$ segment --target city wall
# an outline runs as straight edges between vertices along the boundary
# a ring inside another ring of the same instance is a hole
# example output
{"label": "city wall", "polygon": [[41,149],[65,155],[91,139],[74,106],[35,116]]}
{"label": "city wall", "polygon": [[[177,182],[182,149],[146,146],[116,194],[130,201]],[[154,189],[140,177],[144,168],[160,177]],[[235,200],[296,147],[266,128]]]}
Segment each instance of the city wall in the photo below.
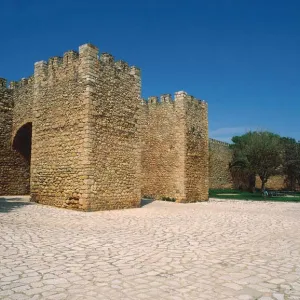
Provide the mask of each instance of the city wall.
{"label": "city wall", "polygon": [[107,53],[102,53],[98,60],[98,48],[85,46],[80,52],[87,56],[85,97],[89,104],[88,113],[86,143],[85,147],[88,152],[88,162],[89,166],[87,183],[89,192],[88,203],[90,210],[118,209],[140,206],[141,192],[141,153],[139,123],[141,85],[140,70],[133,66],[129,66],[125,61],[115,61],[113,56]]}
{"label": "city wall", "polygon": [[[213,139],[209,139],[209,189],[216,189],[247,188],[248,184],[248,180],[242,176],[237,172],[233,174],[230,171],[229,165],[232,159],[232,151],[229,147],[229,144],[224,142]],[[285,176],[280,175],[270,177],[266,185],[266,188],[276,190],[285,188]],[[261,187],[261,181],[258,175],[256,178],[256,187],[259,188]]]}
{"label": "city wall", "polygon": [[214,189],[224,189],[233,187],[233,181],[231,173],[229,168],[229,164],[232,158],[232,152],[229,147],[228,143],[223,142],[213,139],[209,139],[209,188]]}
{"label": "city wall", "polygon": [[88,58],[84,55],[80,55],[74,51],[68,51],[61,57],[51,57],[48,62],[42,61],[35,64],[34,73],[34,92],[32,113],[33,117],[32,138],[31,169],[31,192],[32,200],[40,203],[64,207],[87,209],[88,189],[87,185],[89,164],[87,152],[85,145],[88,132],[88,103],[85,94],[86,87],[85,66]]}
{"label": "city wall", "polygon": [[[130,67],[123,61],[115,61],[111,54],[103,53],[99,56],[98,50],[94,45],[87,44],[79,47],[79,52],[69,51],[61,57],[52,57],[47,62],[42,61],[35,64],[34,75],[19,82],[12,82],[8,89],[4,78],[1,82],[0,96],[1,110],[1,143],[6,144],[1,149],[1,194],[29,194],[29,177],[30,179],[30,190],[32,201],[61,207],[88,210],[118,209],[139,206],[141,197],[141,155],[139,122],[140,118],[140,95],[141,91],[140,70],[135,67]],[[26,168],[26,177],[22,169],[23,157]],[[22,184],[15,178],[18,171],[22,180]],[[26,183],[27,189],[21,188]]]}
{"label": "city wall", "polygon": [[183,92],[176,93],[173,100],[170,95],[164,95],[159,99],[153,96],[147,101],[141,100],[141,78],[139,69],[122,61],[115,61],[112,55],[105,53],[99,54],[98,48],[89,44],[80,47],[78,51],[68,51],[61,57],[53,57],[48,60],[35,63],[33,76],[11,83],[7,89],[5,79],[1,80],[0,94],[1,114],[1,156],[0,160],[1,182],[0,194],[26,194],[30,192],[32,201],[55,206],[89,211],[94,210],[119,209],[140,206],[141,195],[148,195],[160,199],[165,197],[176,199],[179,203],[208,200],[208,135],[207,104]]}
{"label": "city wall", "polygon": [[13,136],[12,134],[13,130],[14,102],[13,100],[14,90],[8,88],[7,83],[5,79],[0,79],[0,195],[25,195],[30,193],[30,163],[27,157],[16,151],[13,147]]}
{"label": "city wall", "polygon": [[170,94],[165,94],[160,97],[150,97],[147,101],[143,100],[142,105],[141,137],[142,141],[142,195],[148,197],[153,197],[159,199],[168,198],[172,198],[179,202],[192,202],[208,199],[208,136],[207,111],[207,105],[204,101],[200,101],[188,95],[184,92],[176,92],[173,100]]}

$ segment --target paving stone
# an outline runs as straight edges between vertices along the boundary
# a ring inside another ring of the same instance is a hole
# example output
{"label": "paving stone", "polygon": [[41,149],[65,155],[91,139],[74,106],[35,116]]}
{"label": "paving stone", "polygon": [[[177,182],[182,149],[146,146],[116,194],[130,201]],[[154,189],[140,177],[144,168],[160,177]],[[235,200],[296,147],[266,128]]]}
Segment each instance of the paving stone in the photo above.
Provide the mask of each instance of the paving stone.
{"label": "paving stone", "polygon": [[285,279],[276,278],[269,281],[271,283],[277,284],[281,284],[285,282]]}
{"label": "paving stone", "polygon": [[36,204],[28,205],[19,205],[5,213],[5,201],[0,200],[0,258],[1,262],[0,277],[0,299],[92,299],[153,299],[160,299],[257,300],[300,300],[300,242],[298,230],[300,223],[300,205],[293,203],[259,203],[235,201],[201,203],[180,205],[176,203],[160,202],[153,202],[139,209],[86,213],[59,209]]}
{"label": "paving stone", "polygon": [[237,298],[240,300],[251,300],[254,298],[252,296],[248,295],[241,295]]}
{"label": "paving stone", "polygon": [[284,300],[284,294],[274,293],[273,296],[276,300]]}
{"label": "paving stone", "polygon": [[237,290],[237,291],[243,289],[243,287],[235,283],[230,282],[228,283],[223,284],[224,287],[228,287],[232,289]]}

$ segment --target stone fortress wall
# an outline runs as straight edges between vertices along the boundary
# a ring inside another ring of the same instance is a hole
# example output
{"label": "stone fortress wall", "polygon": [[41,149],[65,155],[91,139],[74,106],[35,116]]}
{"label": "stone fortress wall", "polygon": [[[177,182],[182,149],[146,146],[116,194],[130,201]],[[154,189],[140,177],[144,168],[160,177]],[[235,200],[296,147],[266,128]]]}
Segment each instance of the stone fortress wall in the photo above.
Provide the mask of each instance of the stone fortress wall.
{"label": "stone fortress wall", "polygon": [[142,195],[158,198],[168,197],[177,199],[178,202],[190,202],[199,199],[208,200],[208,134],[207,103],[196,99],[184,92],[176,92],[173,100],[170,94],[165,94],[160,97],[151,97],[146,101],[142,100]]}
{"label": "stone fortress wall", "polygon": [[33,103],[34,81],[34,77],[32,76],[28,78],[23,78],[18,82],[14,81],[9,83],[9,87],[12,91],[13,95],[14,108],[13,109],[13,118],[12,137],[14,137],[19,129],[23,126],[29,123],[32,123],[32,111]]}
{"label": "stone fortress wall", "polygon": [[[5,80],[1,81],[0,95],[1,113],[1,142],[4,146],[1,150],[0,167],[1,173],[0,194],[28,194],[30,176],[30,193],[33,201],[61,207],[88,210],[100,210],[136,207],[140,205],[141,194],[150,194],[156,197],[173,197],[182,202],[200,201],[208,199],[208,155],[207,106],[205,102],[197,100],[183,92],[177,93],[174,101],[166,97],[163,104],[153,103],[153,99],[148,102],[141,100],[141,83],[140,70],[134,66],[130,67],[123,61],[115,61],[110,54],[104,53],[99,56],[98,50],[94,45],[87,44],[79,47],[79,53],[75,51],[67,51],[63,57],[52,57],[46,62],[42,61],[35,64],[34,76],[11,84],[8,90]],[[150,164],[157,167],[150,172]]]}
{"label": "stone fortress wall", "polygon": [[85,144],[88,131],[87,127],[88,119],[88,102],[84,95],[85,89],[85,63],[88,58],[73,51],[65,52],[64,57],[52,57],[46,62],[42,61],[35,64],[34,73],[34,89],[32,135],[31,176],[31,195],[33,200],[45,204],[63,207],[70,207],[86,209],[87,189],[87,183],[88,177],[87,172],[89,165]]}
{"label": "stone fortress wall", "polygon": [[140,104],[140,83],[139,70],[134,67],[130,68],[124,61],[114,62],[113,57],[107,54],[103,54],[98,58],[98,48],[88,44],[79,47],[79,53],[72,51],[65,53],[63,58],[55,57],[50,59],[48,63],[40,62],[35,64],[35,73],[34,120],[32,145],[32,175],[31,192],[33,199],[39,202],[52,205],[89,210],[97,210],[114,209],[139,206],[140,200],[140,152],[138,130],[138,108]]}
{"label": "stone fortress wall", "polygon": [[[220,141],[213,139],[209,139],[209,189],[227,189],[243,187],[247,186],[248,182],[243,180],[246,178],[239,178],[231,173],[229,168],[229,164],[232,158],[232,151],[229,147],[228,143]],[[277,190],[282,189],[286,187],[285,181],[285,177],[280,175],[276,175],[269,178],[265,188]],[[256,187],[259,188],[261,187],[261,180],[257,175],[256,180]]]}
{"label": "stone fortress wall", "polygon": [[232,158],[232,152],[229,147],[229,144],[224,142],[213,139],[209,139],[209,188],[214,189],[220,189],[233,188],[233,181],[231,173],[229,169],[229,164]]}
{"label": "stone fortress wall", "polygon": [[[159,199],[166,197],[175,199],[180,203],[208,200],[208,188],[230,188],[237,187],[237,183],[229,171],[229,163],[231,159],[229,144],[208,138],[207,102],[196,99],[184,92],[176,92],[173,100],[169,93],[146,100],[141,99],[141,74],[137,67],[130,67],[125,61],[115,61],[112,55],[103,52],[99,57],[98,47],[87,44],[80,47],[78,51],[68,51],[61,57],[52,57],[46,62],[42,61],[35,64],[34,75],[16,82],[11,82],[8,87],[5,79],[0,79],[0,195],[10,194],[14,195],[30,193],[33,200],[42,203],[61,207],[88,210],[118,209],[139,206],[141,196],[149,196]],[[268,180],[267,187],[273,189],[284,188],[284,177],[276,176]],[[257,177],[257,187],[261,183]]]}
{"label": "stone fortress wall", "polygon": [[[267,189],[278,190],[286,188],[285,176],[281,175],[276,175],[269,178],[267,183],[266,186]],[[256,187],[259,188],[261,187],[261,181],[259,177],[257,175],[256,180]]]}
{"label": "stone fortress wall", "polygon": [[27,157],[25,157],[15,150],[14,150],[12,138],[14,111],[14,98],[17,94],[15,90],[7,88],[7,83],[5,79],[0,79],[0,195],[10,195],[29,194],[30,190],[30,176],[29,165],[30,163]]}
{"label": "stone fortress wall", "polygon": [[86,77],[85,94],[84,99],[88,99],[88,132],[86,149],[88,153],[88,178],[86,182],[88,189],[88,210],[118,209],[139,206],[141,197],[141,185],[140,181],[141,171],[141,154],[139,124],[139,116],[141,87],[140,70],[133,66],[129,66],[125,61],[115,61],[112,55],[105,53],[98,58],[98,49],[90,46],[82,46],[80,53],[87,56],[85,75]]}

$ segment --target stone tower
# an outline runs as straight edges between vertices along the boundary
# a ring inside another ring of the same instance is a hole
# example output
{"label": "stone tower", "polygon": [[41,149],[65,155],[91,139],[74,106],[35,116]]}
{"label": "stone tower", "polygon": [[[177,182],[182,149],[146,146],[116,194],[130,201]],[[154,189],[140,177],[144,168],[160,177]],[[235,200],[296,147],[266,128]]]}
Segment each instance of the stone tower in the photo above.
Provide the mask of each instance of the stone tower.
{"label": "stone tower", "polygon": [[50,59],[48,63],[42,62],[35,63],[35,75],[33,109],[33,121],[31,171],[31,190],[33,199],[39,202],[67,207],[69,206],[89,210],[115,209],[139,206],[140,200],[139,178],[140,174],[140,152],[137,123],[140,94],[140,81],[139,70],[134,67],[130,67],[123,61],[115,62],[111,55],[103,54],[98,59],[98,49],[90,44],[79,47],[79,54],[72,52],[66,52],[63,58],[55,57]]}
{"label": "stone tower", "polygon": [[196,99],[184,92],[177,92],[173,101],[171,94],[165,94],[160,97],[151,97],[146,101],[142,101],[142,157],[142,194],[151,196],[158,199],[164,197],[176,199],[177,202],[194,202],[208,199],[208,134],[207,103]]}
{"label": "stone tower", "polygon": [[16,82],[11,82],[8,89],[4,78],[0,82],[0,128],[6,129],[0,133],[1,150],[0,167],[0,194],[22,194],[30,192],[32,200],[40,203],[62,207],[86,210],[120,209],[140,206],[141,195],[151,195],[158,199],[164,197],[174,197],[177,201],[184,202],[208,200],[208,158],[207,103],[197,100],[183,92],[176,93],[173,101],[170,95],[163,95],[160,102],[157,98],[151,97],[148,102],[141,99],[141,86],[140,69],[131,67],[125,61],[115,61],[112,55],[104,53],[99,56],[98,49],[89,43],[79,47],[79,52],[69,51],[61,57],[52,57],[47,62],[41,61],[36,63],[33,77]]}

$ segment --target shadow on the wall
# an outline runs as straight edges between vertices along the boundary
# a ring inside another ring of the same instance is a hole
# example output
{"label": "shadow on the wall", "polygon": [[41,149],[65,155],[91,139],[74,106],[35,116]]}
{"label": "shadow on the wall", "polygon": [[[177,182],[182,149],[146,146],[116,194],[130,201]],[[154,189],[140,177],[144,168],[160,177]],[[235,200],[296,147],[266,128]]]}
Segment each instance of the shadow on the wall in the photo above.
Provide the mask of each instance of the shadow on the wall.
{"label": "shadow on the wall", "polygon": [[3,213],[8,213],[16,209],[29,205],[33,205],[34,204],[26,201],[24,201],[24,199],[20,197],[16,197],[10,198],[0,197],[0,214]]}
{"label": "shadow on the wall", "polygon": [[141,207],[145,206],[152,203],[152,202],[156,200],[153,199],[141,199]]}

